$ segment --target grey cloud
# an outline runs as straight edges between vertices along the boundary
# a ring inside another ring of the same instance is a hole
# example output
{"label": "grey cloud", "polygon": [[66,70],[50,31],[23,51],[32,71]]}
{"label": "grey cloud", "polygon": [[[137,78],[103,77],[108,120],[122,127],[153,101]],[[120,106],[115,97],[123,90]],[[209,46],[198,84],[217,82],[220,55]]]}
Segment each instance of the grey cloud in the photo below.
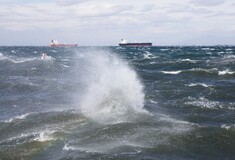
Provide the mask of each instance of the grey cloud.
{"label": "grey cloud", "polygon": [[226,0],[192,0],[189,2],[196,5],[207,6],[214,6],[222,4],[226,2]]}

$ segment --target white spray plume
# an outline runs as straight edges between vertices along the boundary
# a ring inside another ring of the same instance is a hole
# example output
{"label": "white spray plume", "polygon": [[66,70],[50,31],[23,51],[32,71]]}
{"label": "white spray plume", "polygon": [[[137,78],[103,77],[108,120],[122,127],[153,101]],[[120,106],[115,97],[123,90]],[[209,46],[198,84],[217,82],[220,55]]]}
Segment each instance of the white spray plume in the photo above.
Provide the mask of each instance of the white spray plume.
{"label": "white spray plume", "polygon": [[130,67],[122,60],[115,55],[107,52],[102,51],[90,51],[85,53],[79,53],[78,55],[80,63],[78,65],[80,69],[84,69],[84,71],[81,78],[86,82],[87,87],[81,99],[81,110],[84,115],[98,122],[103,123],[117,123],[125,121],[130,121],[138,117],[138,115],[144,113],[148,112],[143,108],[144,104],[144,96],[143,87],[135,71]]}

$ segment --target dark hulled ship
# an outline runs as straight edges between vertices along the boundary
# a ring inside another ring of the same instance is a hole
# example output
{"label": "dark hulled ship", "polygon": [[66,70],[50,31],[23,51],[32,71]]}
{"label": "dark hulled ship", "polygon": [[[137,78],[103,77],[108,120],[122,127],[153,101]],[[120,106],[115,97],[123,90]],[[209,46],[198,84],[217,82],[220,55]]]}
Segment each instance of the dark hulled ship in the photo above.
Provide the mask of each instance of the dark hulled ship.
{"label": "dark hulled ship", "polygon": [[121,39],[121,43],[120,41],[119,46],[126,46],[135,47],[139,47],[152,46],[152,43],[150,42],[128,42],[125,40]]}

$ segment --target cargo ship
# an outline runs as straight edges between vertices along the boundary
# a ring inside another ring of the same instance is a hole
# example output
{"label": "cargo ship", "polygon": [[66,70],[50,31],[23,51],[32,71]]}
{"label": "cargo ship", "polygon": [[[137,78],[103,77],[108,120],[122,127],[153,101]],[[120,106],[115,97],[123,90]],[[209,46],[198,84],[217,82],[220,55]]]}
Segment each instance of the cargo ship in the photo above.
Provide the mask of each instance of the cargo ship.
{"label": "cargo ship", "polygon": [[49,44],[50,47],[71,47],[78,46],[78,44],[70,44],[62,43],[58,43],[58,41],[56,40],[51,40],[51,42]]}
{"label": "cargo ship", "polygon": [[120,41],[119,46],[123,46],[134,47],[143,47],[148,46],[146,47],[151,46],[152,46],[152,43],[150,42],[127,42],[126,40],[122,39],[121,38],[121,43]]}

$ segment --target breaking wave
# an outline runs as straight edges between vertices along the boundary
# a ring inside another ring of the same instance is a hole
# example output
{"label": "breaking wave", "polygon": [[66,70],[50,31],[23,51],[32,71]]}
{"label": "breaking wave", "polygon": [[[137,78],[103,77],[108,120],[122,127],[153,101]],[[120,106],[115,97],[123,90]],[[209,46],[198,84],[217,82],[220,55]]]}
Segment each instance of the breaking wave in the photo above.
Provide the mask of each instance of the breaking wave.
{"label": "breaking wave", "polygon": [[230,75],[235,73],[235,72],[233,72],[228,69],[221,71],[218,72],[218,75],[226,75],[226,74]]}
{"label": "breaking wave", "polygon": [[210,87],[213,85],[209,85],[204,83],[191,83],[185,86],[193,87],[198,86],[207,87],[205,88]]}
{"label": "breaking wave", "polygon": [[[7,56],[1,53],[0,54],[0,60],[2,61],[6,61],[16,64],[24,63],[29,62],[36,61],[40,60],[40,61],[42,60],[41,57],[40,56],[36,57],[24,57],[18,58],[20,57]],[[43,59],[45,61],[53,61],[54,59],[54,58],[48,55],[44,58],[46,59]]]}
{"label": "breaking wave", "polygon": [[87,74],[83,74],[83,79],[85,79],[87,88],[85,89],[85,93],[82,97],[81,104],[81,109],[82,113],[93,120],[103,123],[117,123],[125,121],[129,121],[134,119],[138,117],[137,115],[143,113],[149,113],[143,108],[144,104],[144,97],[143,86],[134,70],[130,67],[122,60],[118,57],[112,54],[105,52],[98,52],[96,51],[78,55],[79,59],[82,61],[79,66],[80,69],[85,69]]}
{"label": "breaking wave", "polygon": [[162,73],[167,74],[178,74],[182,72],[183,71],[161,71]]}

